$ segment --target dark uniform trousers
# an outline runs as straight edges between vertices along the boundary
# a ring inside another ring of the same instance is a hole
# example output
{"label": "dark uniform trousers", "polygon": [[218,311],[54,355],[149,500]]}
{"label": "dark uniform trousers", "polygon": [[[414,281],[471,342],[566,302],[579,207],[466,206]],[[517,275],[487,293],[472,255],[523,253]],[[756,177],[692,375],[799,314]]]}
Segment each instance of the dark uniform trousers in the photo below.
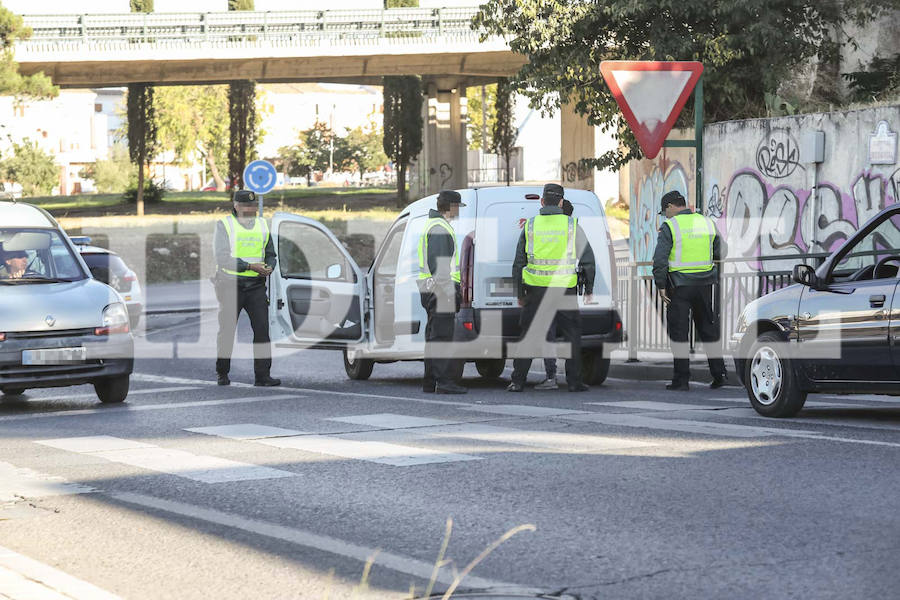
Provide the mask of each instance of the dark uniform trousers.
{"label": "dark uniform trousers", "polygon": [[713,377],[725,377],[726,371],[720,344],[720,326],[718,316],[714,311],[712,293],[714,285],[689,285],[669,288],[671,301],[667,309],[667,326],[669,336],[672,342],[674,359],[674,382],[687,382],[690,377],[689,344],[688,345],[690,320],[692,316],[697,333],[704,345],[708,358],[709,368]]}
{"label": "dark uniform trousers", "polygon": [[271,367],[271,354],[266,286],[262,284],[245,287],[240,286],[235,279],[221,276],[215,283],[216,296],[219,301],[216,373],[228,375],[230,368],[236,329],[241,310],[247,311],[253,333],[254,371],[257,378],[269,376]]}
{"label": "dark uniform trousers", "polygon": [[427,310],[427,321],[425,329],[425,369],[423,385],[427,386],[436,385],[455,385],[455,378],[459,364],[458,360],[446,356],[450,347],[435,348],[432,342],[443,342],[448,343],[454,340],[456,317],[454,312],[439,311],[438,308],[458,307],[460,295],[458,286],[456,286],[456,297],[452,299],[444,298],[439,299],[437,293],[420,291],[422,305]]}
{"label": "dark uniform trousers", "polygon": [[[571,346],[571,357],[565,360],[567,385],[572,386],[582,383],[581,371],[582,367],[581,354],[581,315],[578,309],[576,288],[561,289],[526,286],[525,304],[520,314],[520,326],[523,338],[530,329],[539,310],[555,312],[555,321],[557,333]],[[512,382],[524,385],[533,358],[516,358],[513,362]],[[554,316],[550,314],[549,324],[554,323]],[[549,294],[553,295],[544,302],[545,297]],[[540,351],[534,354],[541,355]],[[554,296],[558,294],[559,300]]]}

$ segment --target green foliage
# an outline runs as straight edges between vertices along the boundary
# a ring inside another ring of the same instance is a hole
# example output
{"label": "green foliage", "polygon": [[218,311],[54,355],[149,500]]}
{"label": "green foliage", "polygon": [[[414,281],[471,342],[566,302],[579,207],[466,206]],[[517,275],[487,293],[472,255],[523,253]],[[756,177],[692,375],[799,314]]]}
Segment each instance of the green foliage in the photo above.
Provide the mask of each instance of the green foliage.
{"label": "green foliage", "polygon": [[129,0],[130,6],[130,12],[140,12],[149,13],[154,11],[154,0]]}
{"label": "green foliage", "polygon": [[127,133],[129,156],[134,165],[143,165],[148,163],[156,152],[158,124],[155,117],[154,98],[154,88],[147,84],[129,84],[126,103],[127,109]]}
{"label": "green foliage", "polygon": [[228,96],[229,112],[229,129],[230,133],[229,148],[229,176],[235,188],[239,189],[243,188],[243,171],[247,164],[255,159],[258,136],[256,97],[255,83],[251,81],[240,81],[229,84]]}
{"label": "green foliage", "polygon": [[[497,84],[493,84],[485,86],[472,86],[467,88],[468,121],[467,125],[468,133],[468,147],[472,150],[482,149],[486,151],[493,146],[492,133],[495,127],[496,119],[496,102]],[[482,89],[484,89],[484,103],[482,99]],[[482,125],[487,122],[485,127]]]}
{"label": "green foliage", "polygon": [[406,173],[408,166],[421,152],[423,145],[423,119],[422,115],[423,95],[421,79],[416,76],[383,77],[384,111],[384,125],[383,148],[386,155],[397,165],[398,206],[406,205],[408,195],[406,187]]}
{"label": "green foliage", "polygon": [[[148,203],[158,203],[162,201],[166,193],[166,191],[163,186],[159,185],[151,179],[147,179],[144,181],[142,201]],[[129,185],[124,194],[124,199],[129,203],[134,203],[138,202],[138,188],[139,190],[138,178],[139,170],[135,169],[129,181]]]}
{"label": "green foliage", "polygon": [[498,81],[495,104],[496,114],[492,136],[492,150],[503,157],[506,167],[506,180],[508,186],[510,182],[510,158],[518,133],[517,129],[513,122],[514,100],[512,87],[507,79],[503,78]]}
{"label": "green foliage", "polygon": [[383,131],[374,124],[370,124],[369,127],[358,127],[349,131],[346,136],[347,148],[349,153],[348,162],[352,165],[352,169],[363,173],[375,171],[388,164],[389,160],[383,149]]}
{"label": "green foliage", "polygon": [[91,166],[83,170],[80,176],[94,180],[97,191],[102,194],[121,193],[126,190],[131,180],[136,178],[136,171],[129,159],[127,151],[117,144],[112,148],[109,158],[97,161]]}
{"label": "green foliage", "polygon": [[25,96],[37,98],[51,98],[57,96],[59,91],[57,87],[52,84],[50,78],[41,73],[28,76],[23,76],[19,73],[18,66],[14,59],[13,46],[16,41],[28,39],[33,31],[28,27],[24,26],[22,17],[13,13],[0,5],[0,94]]}
{"label": "green foliage", "polygon": [[228,0],[228,11],[254,11],[254,0]]}
{"label": "green foliage", "polygon": [[398,8],[419,7],[419,0],[385,0],[384,4],[384,8]]}
{"label": "green foliage", "polygon": [[21,144],[12,142],[13,155],[2,162],[2,170],[5,178],[22,185],[24,196],[47,195],[59,181],[59,168],[55,163],[54,157],[40,148],[37,143],[24,138]]}
{"label": "green foliage", "polygon": [[900,90],[900,52],[890,58],[874,57],[865,70],[847,73],[842,75],[848,82],[852,99],[859,102],[874,101],[879,101],[897,94]]}
{"label": "green foliage", "polygon": [[[780,84],[799,66],[815,56],[825,63],[833,61],[842,44],[849,43],[843,26],[849,22],[865,24],[888,8],[900,6],[900,0],[721,0],[713,3],[705,0],[605,0],[601,2],[573,2],[566,0],[494,0],[483,5],[472,26],[491,34],[508,36],[512,50],[529,58],[513,82],[535,107],[551,113],[563,103],[572,103],[576,112],[587,117],[588,123],[612,132],[620,142],[620,147],[588,162],[598,168],[617,168],[642,154],[598,71],[601,60],[697,60],[704,63],[705,120],[709,121],[766,116],[765,93],[776,93]],[[683,124],[693,118],[689,108],[683,116]]]}

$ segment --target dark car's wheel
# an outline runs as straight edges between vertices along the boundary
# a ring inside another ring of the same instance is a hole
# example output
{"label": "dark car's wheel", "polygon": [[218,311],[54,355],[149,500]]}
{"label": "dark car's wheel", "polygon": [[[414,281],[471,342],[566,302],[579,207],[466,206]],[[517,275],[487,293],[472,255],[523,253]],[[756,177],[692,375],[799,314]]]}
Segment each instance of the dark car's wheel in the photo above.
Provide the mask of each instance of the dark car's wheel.
{"label": "dark car's wheel", "polygon": [[1,393],[5,396],[16,396],[21,395],[25,392],[25,388],[3,388]]}
{"label": "dark car's wheel", "polygon": [[354,358],[350,358],[348,350],[344,348],[343,353],[343,360],[345,371],[349,378],[355,380],[366,380],[371,376],[374,366],[374,361],[369,359]]}
{"label": "dark car's wheel", "polygon": [[749,352],[745,367],[744,381],[751,404],[760,415],[771,417],[791,417],[801,410],[808,394],[800,389],[791,361],[785,356],[785,340],[775,332],[765,332],[759,336]]}
{"label": "dark car's wheel", "polygon": [[505,369],[506,363],[505,359],[482,359],[475,361],[476,369],[480,376],[487,379],[495,379],[500,377]]}
{"label": "dark car's wheel", "polygon": [[603,347],[586,350],[582,350],[582,379],[585,384],[592,385],[601,385],[607,378],[610,366],[610,359],[603,356],[603,349]]}
{"label": "dark car's wheel", "polygon": [[102,403],[119,403],[124,401],[128,394],[130,381],[128,375],[121,376],[94,381],[95,392]]}

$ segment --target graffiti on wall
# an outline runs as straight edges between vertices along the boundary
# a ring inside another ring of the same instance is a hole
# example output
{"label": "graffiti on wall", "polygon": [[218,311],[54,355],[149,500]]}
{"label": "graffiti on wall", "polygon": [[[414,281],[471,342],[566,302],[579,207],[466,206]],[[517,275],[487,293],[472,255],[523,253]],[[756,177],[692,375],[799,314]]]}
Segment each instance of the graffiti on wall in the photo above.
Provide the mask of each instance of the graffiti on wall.
{"label": "graffiti on wall", "polygon": [[799,159],[799,145],[789,130],[784,128],[774,128],[759,143],[756,153],[756,162],[758,170],[768,177],[778,179],[790,176],[800,166]]}
{"label": "graffiti on wall", "polygon": [[564,183],[573,183],[590,179],[592,172],[592,167],[586,165],[581,162],[577,163],[573,161],[566,164],[563,168]]}
{"label": "graffiti on wall", "polygon": [[[715,204],[716,210],[708,211],[709,216],[716,218],[728,244],[728,257],[753,259],[762,256],[794,256],[805,253],[831,252],[862,225],[886,206],[895,202],[896,191],[893,179],[876,172],[864,170],[856,175],[847,189],[825,181],[817,186],[815,203],[812,190],[770,183],[762,173],[751,169],[744,169],[734,174],[725,191],[720,193],[717,186],[713,186],[708,197],[711,209]],[[797,260],[787,259],[783,261],[767,261],[764,267],[759,261],[748,260],[749,267],[758,270],[790,270]]]}
{"label": "graffiti on wall", "polygon": [[658,213],[660,199],[667,192],[677,190],[688,199],[692,178],[687,174],[693,172],[693,166],[686,168],[679,161],[665,160],[659,160],[651,162],[640,163],[644,171],[639,177],[632,177],[633,185],[630,191],[630,237],[634,260],[640,262],[652,260],[654,249],[656,245],[658,231],[663,219]]}

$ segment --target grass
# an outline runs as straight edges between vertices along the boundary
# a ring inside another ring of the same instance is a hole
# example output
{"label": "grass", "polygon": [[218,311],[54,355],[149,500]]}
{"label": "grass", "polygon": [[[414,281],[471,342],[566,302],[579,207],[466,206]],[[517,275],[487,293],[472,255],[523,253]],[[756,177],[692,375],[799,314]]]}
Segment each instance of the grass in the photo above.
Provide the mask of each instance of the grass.
{"label": "grass", "polygon": [[620,220],[627,221],[629,220],[629,210],[620,207],[606,206],[605,211],[606,215],[611,218],[615,218]]}

